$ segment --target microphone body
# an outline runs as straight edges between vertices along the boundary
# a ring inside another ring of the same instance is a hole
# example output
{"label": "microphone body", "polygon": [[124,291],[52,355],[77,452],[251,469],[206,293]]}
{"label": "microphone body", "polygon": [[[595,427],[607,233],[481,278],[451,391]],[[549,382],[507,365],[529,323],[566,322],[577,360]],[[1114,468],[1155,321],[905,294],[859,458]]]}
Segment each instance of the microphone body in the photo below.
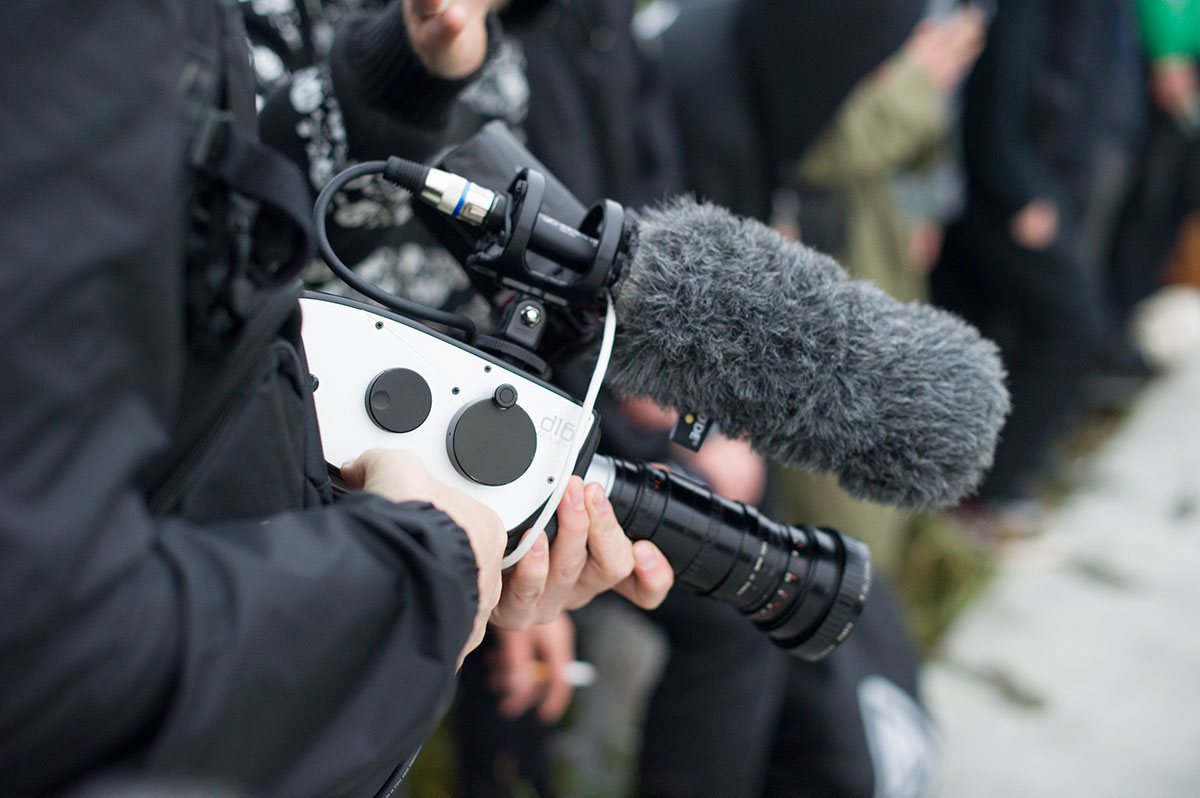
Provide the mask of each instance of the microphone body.
{"label": "microphone body", "polygon": [[[424,167],[404,179],[418,195],[457,218],[479,217],[479,229],[513,235],[520,228],[523,246],[588,279],[569,286],[597,289],[615,283],[618,328],[608,381],[617,391],[709,418],[728,436],[745,438],[760,453],[782,463],[837,474],[843,487],[857,497],[906,508],[953,505],[974,490],[991,464],[999,432],[1010,406],[997,347],[959,317],[925,304],[897,302],[869,282],[851,280],[832,258],[787,240],[766,225],[684,196],[642,212],[628,235],[589,225],[581,205],[563,189],[557,190],[554,216],[541,213],[541,193],[532,191],[540,164],[499,125],[490,125],[446,158],[443,165],[493,187],[486,192],[439,177]],[[465,260],[489,247],[488,235],[447,233],[448,246]],[[532,283],[553,294],[567,285],[543,280],[528,267],[507,274],[521,291]],[[519,196],[500,196],[524,168],[530,177]],[[527,229],[512,221],[514,205],[528,212]],[[521,259],[506,263],[489,259],[486,267],[498,273]]]}
{"label": "microphone body", "polygon": [[855,496],[909,509],[952,505],[975,489],[990,466],[998,435],[1009,408],[1004,371],[996,346],[958,316],[925,304],[898,302],[867,281],[851,280],[832,258],[785,239],[768,226],[687,197],[642,212],[637,224],[629,270],[615,301],[620,322],[608,377],[613,387],[624,394],[648,397],[665,406],[707,415],[728,436],[746,438],[758,452],[785,464],[836,473],[842,486]]}

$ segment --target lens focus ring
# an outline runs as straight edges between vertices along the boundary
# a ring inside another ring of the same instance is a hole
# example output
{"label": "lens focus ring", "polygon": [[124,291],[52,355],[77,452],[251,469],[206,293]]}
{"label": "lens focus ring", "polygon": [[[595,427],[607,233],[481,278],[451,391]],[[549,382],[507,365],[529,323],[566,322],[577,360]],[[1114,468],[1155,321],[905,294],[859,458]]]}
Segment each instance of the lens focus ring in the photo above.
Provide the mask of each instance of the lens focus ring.
{"label": "lens focus ring", "polygon": [[843,642],[853,629],[869,595],[873,575],[870,554],[866,545],[859,541],[839,533],[832,533],[837,536],[846,554],[842,577],[835,600],[826,617],[815,632],[797,646],[786,646],[796,656],[812,661],[820,660]]}

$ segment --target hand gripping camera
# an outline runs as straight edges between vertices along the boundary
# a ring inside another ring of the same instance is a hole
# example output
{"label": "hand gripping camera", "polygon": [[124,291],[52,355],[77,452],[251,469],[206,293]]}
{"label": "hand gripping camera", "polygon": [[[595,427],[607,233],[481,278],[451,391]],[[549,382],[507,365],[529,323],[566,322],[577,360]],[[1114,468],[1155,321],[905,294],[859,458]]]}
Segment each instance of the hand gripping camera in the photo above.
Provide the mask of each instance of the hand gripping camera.
{"label": "hand gripping camera", "polygon": [[[396,158],[356,165],[336,176],[319,196],[315,210],[320,248],[335,275],[380,306],[309,291],[302,299],[304,345],[316,386],[314,395],[326,460],[339,464],[371,447],[408,448],[420,454],[431,474],[495,509],[510,533],[506,566],[516,562],[542,528],[553,535],[553,514],[571,473],[602,484],[628,537],[653,541],[672,564],[678,585],[733,605],[783,648],[809,661],[824,657],[849,635],[864,605],[873,577],[865,545],[834,530],[782,524],[662,467],[595,455],[600,428],[593,406],[616,325],[609,295],[628,268],[633,214],[608,199],[586,209],[496,122],[442,158],[438,169]],[[325,216],[332,197],[353,180],[378,173],[420,198],[413,208],[468,273],[476,290],[497,310],[495,330],[480,335],[467,317],[420,305],[383,291],[348,269],[334,253],[325,230]],[[553,367],[598,347],[597,368],[582,400],[549,382]]]}

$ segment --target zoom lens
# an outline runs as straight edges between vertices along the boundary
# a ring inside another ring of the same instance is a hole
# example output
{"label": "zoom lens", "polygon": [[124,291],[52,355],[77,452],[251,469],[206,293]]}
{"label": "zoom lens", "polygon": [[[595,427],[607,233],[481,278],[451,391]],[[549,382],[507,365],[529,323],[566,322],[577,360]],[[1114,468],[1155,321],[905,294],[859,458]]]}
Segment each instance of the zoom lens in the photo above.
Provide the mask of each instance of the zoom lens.
{"label": "zoom lens", "polygon": [[870,554],[864,544],[835,530],[786,525],[764,517],[757,509],[719,496],[696,482],[656,466],[596,456],[585,479],[603,484],[617,517],[629,538],[651,540],[663,552],[675,571],[677,583],[692,591],[733,605],[782,648],[806,660],[819,660],[835,648],[850,634],[866,601],[872,578]]}

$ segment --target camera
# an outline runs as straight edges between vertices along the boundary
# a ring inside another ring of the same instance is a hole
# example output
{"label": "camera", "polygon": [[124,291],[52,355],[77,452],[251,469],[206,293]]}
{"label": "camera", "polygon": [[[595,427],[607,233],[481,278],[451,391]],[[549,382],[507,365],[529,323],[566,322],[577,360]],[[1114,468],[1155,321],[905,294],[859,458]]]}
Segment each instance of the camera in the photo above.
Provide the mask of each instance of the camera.
{"label": "camera", "polygon": [[[609,293],[621,285],[636,224],[635,214],[609,199],[586,208],[498,123],[491,123],[466,142],[443,155],[435,168],[395,158],[356,165],[331,180],[314,207],[321,251],[334,273],[379,305],[312,292],[302,296],[303,335],[326,460],[339,464],[370,447],[407,448],[420,453],[431,474],[495,509],[509,533],[508,565],[519,558],[537,530],[553,534],[553,512],[571,473],[602,484],[628,537],[653,541],[672,565],[678,585],[734,606],[782,648],[811,661],[827,655],[850,634],[867,599],[873,574],[866,545],[835,530],[782,524],[663,467],[596,455],[601,426],[593,404],[616,326]],[[466,317],[412,303],[369,284],[338,260],[325,233],[325,215],[332,196],[356,178],[379,174],[414,193],[414,210],[463,267],[476,289],[497,310],[494,330],[482,335]],[[586,396],[577,397],[551,383],[554,367],[598,348],[597,368]]]}

